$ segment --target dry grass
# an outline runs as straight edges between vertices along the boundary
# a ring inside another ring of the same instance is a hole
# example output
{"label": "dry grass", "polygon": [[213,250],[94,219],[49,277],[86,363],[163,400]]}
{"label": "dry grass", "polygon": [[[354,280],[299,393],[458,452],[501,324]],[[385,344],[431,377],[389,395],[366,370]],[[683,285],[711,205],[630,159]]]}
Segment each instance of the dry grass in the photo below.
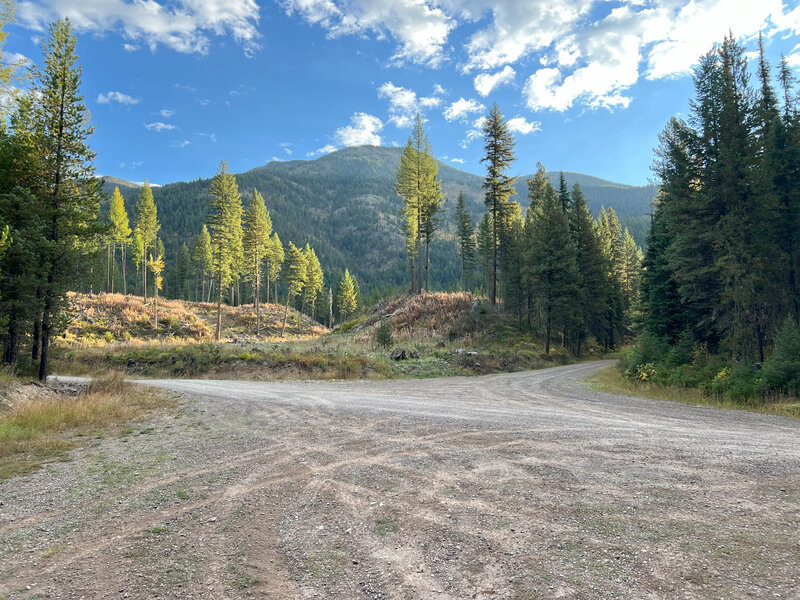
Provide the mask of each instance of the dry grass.
{"label": "dry grass", "polygon": [[360,342],[368,342],[374,339],[374,332],[382,319],[388,318],[393,336],[398,343],[407,341],[447,337],[458,319],[468,312],[474,300],[473,294],[467,293],[425,293],[421,295],[396,297],[374,308],[371,315],[359,326],[353,341]]}
{"label": "dry grass", "polygon": [[631,380],[625,377],[616,366],[611,366],[600,371],[585,380],[592,387],[600,391],[617,394],[635,396],[693,404],[710,406],[800,418],[800,402],[795,398],[790,398],[783,396],[776,396],[762,404],[744,404],[704,394],[700,389],[675,386],[670,386]]}
{"label": "dry grass", "polygon": [[[79,294],[70,292],[68,296],[70,317],[70,323],[65,333],[58,341],[59,348],[90,347],[104,347],[121,343],[132,344],[167,340],[173,342],[206,341],[211,340],[215,330],[216,318],[216,305],[212,303],[199,303],[186,301],[158,299],[159,329],[153,326],[153,300],[149,297],[146,304],[141,297],[121,294]],[[255,334],[256,313],[252,305],[233,307],[222,305],[223,336],[228,340],[250,341],[256,339]],[[328,330],[307,317],[290,308],[286,331],[286,339],[300,339],[319,336]],[[281,332],[285,307],[275,304],[263,304],[262,308],[262,334],[257,340],[277,338]]]}
{"label": "dry grass", "polygon": [[173,404],[161,394],[126,383],[121,374],[116,373],[95,381],[82,393],[72,396],[30,386],[22,386],[10,395],[7,406],[0,414],[0,481],[17,474],[29,472],[41,466],[43,461],[61,456],[76,444],[77,435],[101,435],[150,411]]}

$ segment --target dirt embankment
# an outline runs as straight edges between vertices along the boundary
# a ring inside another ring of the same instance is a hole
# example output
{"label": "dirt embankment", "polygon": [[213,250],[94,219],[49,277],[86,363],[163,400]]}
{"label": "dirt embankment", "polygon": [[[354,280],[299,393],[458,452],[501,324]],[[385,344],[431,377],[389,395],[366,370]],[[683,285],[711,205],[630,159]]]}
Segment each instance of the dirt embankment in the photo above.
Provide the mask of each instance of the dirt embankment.
{"label": "dirt embankment", "polygon": [[122,438],[101,439],[41,473],[0,484],[0,595],[6,598],[448,598],[626,598],[796,598],[800,570],[800,423],[783,418],[594,393],[575,382],[608,362],[488,377],[376,382],[275,382],[152,381],[183,396],[183,411],[142,420]]}

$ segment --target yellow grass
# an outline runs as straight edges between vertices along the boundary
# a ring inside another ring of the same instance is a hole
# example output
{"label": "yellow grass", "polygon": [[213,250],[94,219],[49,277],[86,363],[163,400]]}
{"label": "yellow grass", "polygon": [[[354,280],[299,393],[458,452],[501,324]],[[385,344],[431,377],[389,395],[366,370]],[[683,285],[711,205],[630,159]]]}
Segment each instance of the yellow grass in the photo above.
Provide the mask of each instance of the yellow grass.
{"label": "yellow grass", "polygon": [[12,394],[9,405],[0,415],[0,481],[16,474],[27,472],[37,469],[45,459],[59,456],[75,445],[75,434],[89,432],[99,434],[151,411],[172,404],[160,394],[125,383],[122,374],[115,373],[103,379],[94,381],[85,392],[74,397],[61,394],[27,393]]}

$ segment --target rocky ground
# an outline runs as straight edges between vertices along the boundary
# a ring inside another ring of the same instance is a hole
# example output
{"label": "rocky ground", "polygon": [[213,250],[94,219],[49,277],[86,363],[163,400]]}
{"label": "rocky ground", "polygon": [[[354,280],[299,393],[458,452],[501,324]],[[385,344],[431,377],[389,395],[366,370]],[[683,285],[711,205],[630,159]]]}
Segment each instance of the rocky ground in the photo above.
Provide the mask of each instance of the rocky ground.
{"label": "rocky ground", "polygon": [[147,382],[180,394],[182,409],[133,424],[122,436],[99,439],[35,474],[0,484],[0,596],[4,598],[517,598],[714,598],[800,598],[800,422],[778,417],[599,394],[578,382],[608,362],[486,377],[384,382],[255,382],[175,381]]}

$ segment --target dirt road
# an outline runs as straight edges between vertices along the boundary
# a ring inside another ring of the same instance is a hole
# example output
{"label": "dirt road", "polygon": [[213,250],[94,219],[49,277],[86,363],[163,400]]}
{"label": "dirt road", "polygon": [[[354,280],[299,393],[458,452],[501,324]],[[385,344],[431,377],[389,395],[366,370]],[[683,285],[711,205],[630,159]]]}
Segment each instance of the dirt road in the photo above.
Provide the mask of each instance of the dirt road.
{"label": "dirt road", "polygon": [[97,439],[64,462],[0,485],[0,595],[5,598],[485,598],[682,598],[800,598],[800,423],[783,418],[600,394],[581,385],[582,377],[609,363],[592,363],[531,372],[474,378],[375,382],[150,381],[183,397],[181,414],[156,416],[136,424],[124,438]]}

